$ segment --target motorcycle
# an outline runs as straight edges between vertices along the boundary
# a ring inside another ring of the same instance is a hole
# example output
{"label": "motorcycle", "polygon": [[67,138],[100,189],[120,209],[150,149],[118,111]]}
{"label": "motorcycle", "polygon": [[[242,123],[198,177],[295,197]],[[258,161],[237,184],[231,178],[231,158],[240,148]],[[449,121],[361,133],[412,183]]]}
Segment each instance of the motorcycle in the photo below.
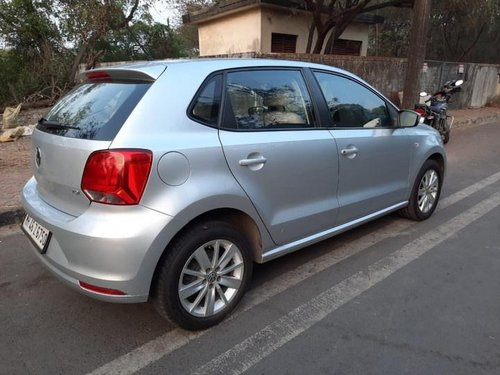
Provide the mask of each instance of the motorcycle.
{"label": "motorcycle", "polygon": [[[443,140],[444,145],[449,142],[451,129],[454,120],[453,116],[447,115],[448,104],[453,94],[461,90],[460,86],[463,84],[464,80],[458,79],[460,80],[453,80],[445,82],[442,89],[431,96],[424,102],[426,103],[430,102],[430,105],[426,104],[415,104],[415,111],[421,115],[424,123],[438,130]],[[421,92],[419,97],[425,97],[430,96],[425,92]]]}

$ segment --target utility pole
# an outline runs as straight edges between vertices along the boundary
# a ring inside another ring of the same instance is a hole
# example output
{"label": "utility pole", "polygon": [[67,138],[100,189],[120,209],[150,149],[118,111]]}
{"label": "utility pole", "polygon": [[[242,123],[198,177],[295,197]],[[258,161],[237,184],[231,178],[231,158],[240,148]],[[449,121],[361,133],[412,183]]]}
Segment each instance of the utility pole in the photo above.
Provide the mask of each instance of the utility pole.
{"label": "utility pole", "polygon": [[430,21],[431,0],[415,0],[414,5],[414,13],[411,31],[407,66],[404,87],[402,108],[412,109],[417,100],[419,77],[420,70],[422,69],[425,57],[427,37],[427,32]]}

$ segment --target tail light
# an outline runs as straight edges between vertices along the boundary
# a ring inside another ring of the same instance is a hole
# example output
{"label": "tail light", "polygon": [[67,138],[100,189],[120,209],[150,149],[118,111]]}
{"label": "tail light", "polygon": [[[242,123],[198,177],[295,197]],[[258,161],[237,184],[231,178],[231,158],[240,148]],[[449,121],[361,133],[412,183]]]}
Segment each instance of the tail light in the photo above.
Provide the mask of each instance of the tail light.
{"label": "tail light", "polygon": [[421,108],[416,108],[415,110],[420,116],[424,116],[425,114],[425,109]]}
{"label": "tail light", "polygon": [[152,153],[148,150],[128,150],[105,150],[93,152],[88,159],[83,174],[81,185],[81,189],[91,201],[105,204],[118,205],[134,205],[139,203],[145,188],[149,175],[152,163]]}
{"label": "tail light", "polygon": [[81,288],[94,292],[102,294],[122,296],[127,294],[119,290],[101,287],[86,283],[82,281],[78,281]]}

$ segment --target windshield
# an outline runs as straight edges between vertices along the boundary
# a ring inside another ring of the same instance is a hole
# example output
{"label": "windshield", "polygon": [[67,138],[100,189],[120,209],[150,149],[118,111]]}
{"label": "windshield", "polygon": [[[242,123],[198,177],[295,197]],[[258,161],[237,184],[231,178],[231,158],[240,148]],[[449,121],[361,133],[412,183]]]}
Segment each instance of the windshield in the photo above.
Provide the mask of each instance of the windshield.
{"label": "windshield", "polygon": [[74,88],[55,105],[44,120],[40,121],[37,128],[45,132],[67,137],[97,140],[112,140],[137,104],[151,85],[151,83],[100,82],[102,83],[84,83]]}

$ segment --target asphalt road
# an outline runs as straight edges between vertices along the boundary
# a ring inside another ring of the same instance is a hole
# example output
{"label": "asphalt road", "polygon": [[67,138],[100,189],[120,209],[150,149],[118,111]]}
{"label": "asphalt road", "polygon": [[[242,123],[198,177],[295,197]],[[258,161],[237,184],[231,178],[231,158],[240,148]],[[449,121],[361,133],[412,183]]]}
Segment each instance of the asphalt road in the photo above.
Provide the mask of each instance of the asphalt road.
{"label": "asphalt road", "polygon": [[477,127],[454,130],[448,146],[449,166],[441,201],[437,211],[428,221],[417,224],[391,215],[278,260],[256,267],[252,287],[234,316],[210,330],[194,333],[183,331],[162,320],[149,304],[121,305],[103,303],[78,294],[57,281],[36,260],[28,242],[18,230],[2,228],[0,234],[0,374],[127,374],[135,372],[142,374],[230,374],[370,374],[500,374],[500,123]]}

